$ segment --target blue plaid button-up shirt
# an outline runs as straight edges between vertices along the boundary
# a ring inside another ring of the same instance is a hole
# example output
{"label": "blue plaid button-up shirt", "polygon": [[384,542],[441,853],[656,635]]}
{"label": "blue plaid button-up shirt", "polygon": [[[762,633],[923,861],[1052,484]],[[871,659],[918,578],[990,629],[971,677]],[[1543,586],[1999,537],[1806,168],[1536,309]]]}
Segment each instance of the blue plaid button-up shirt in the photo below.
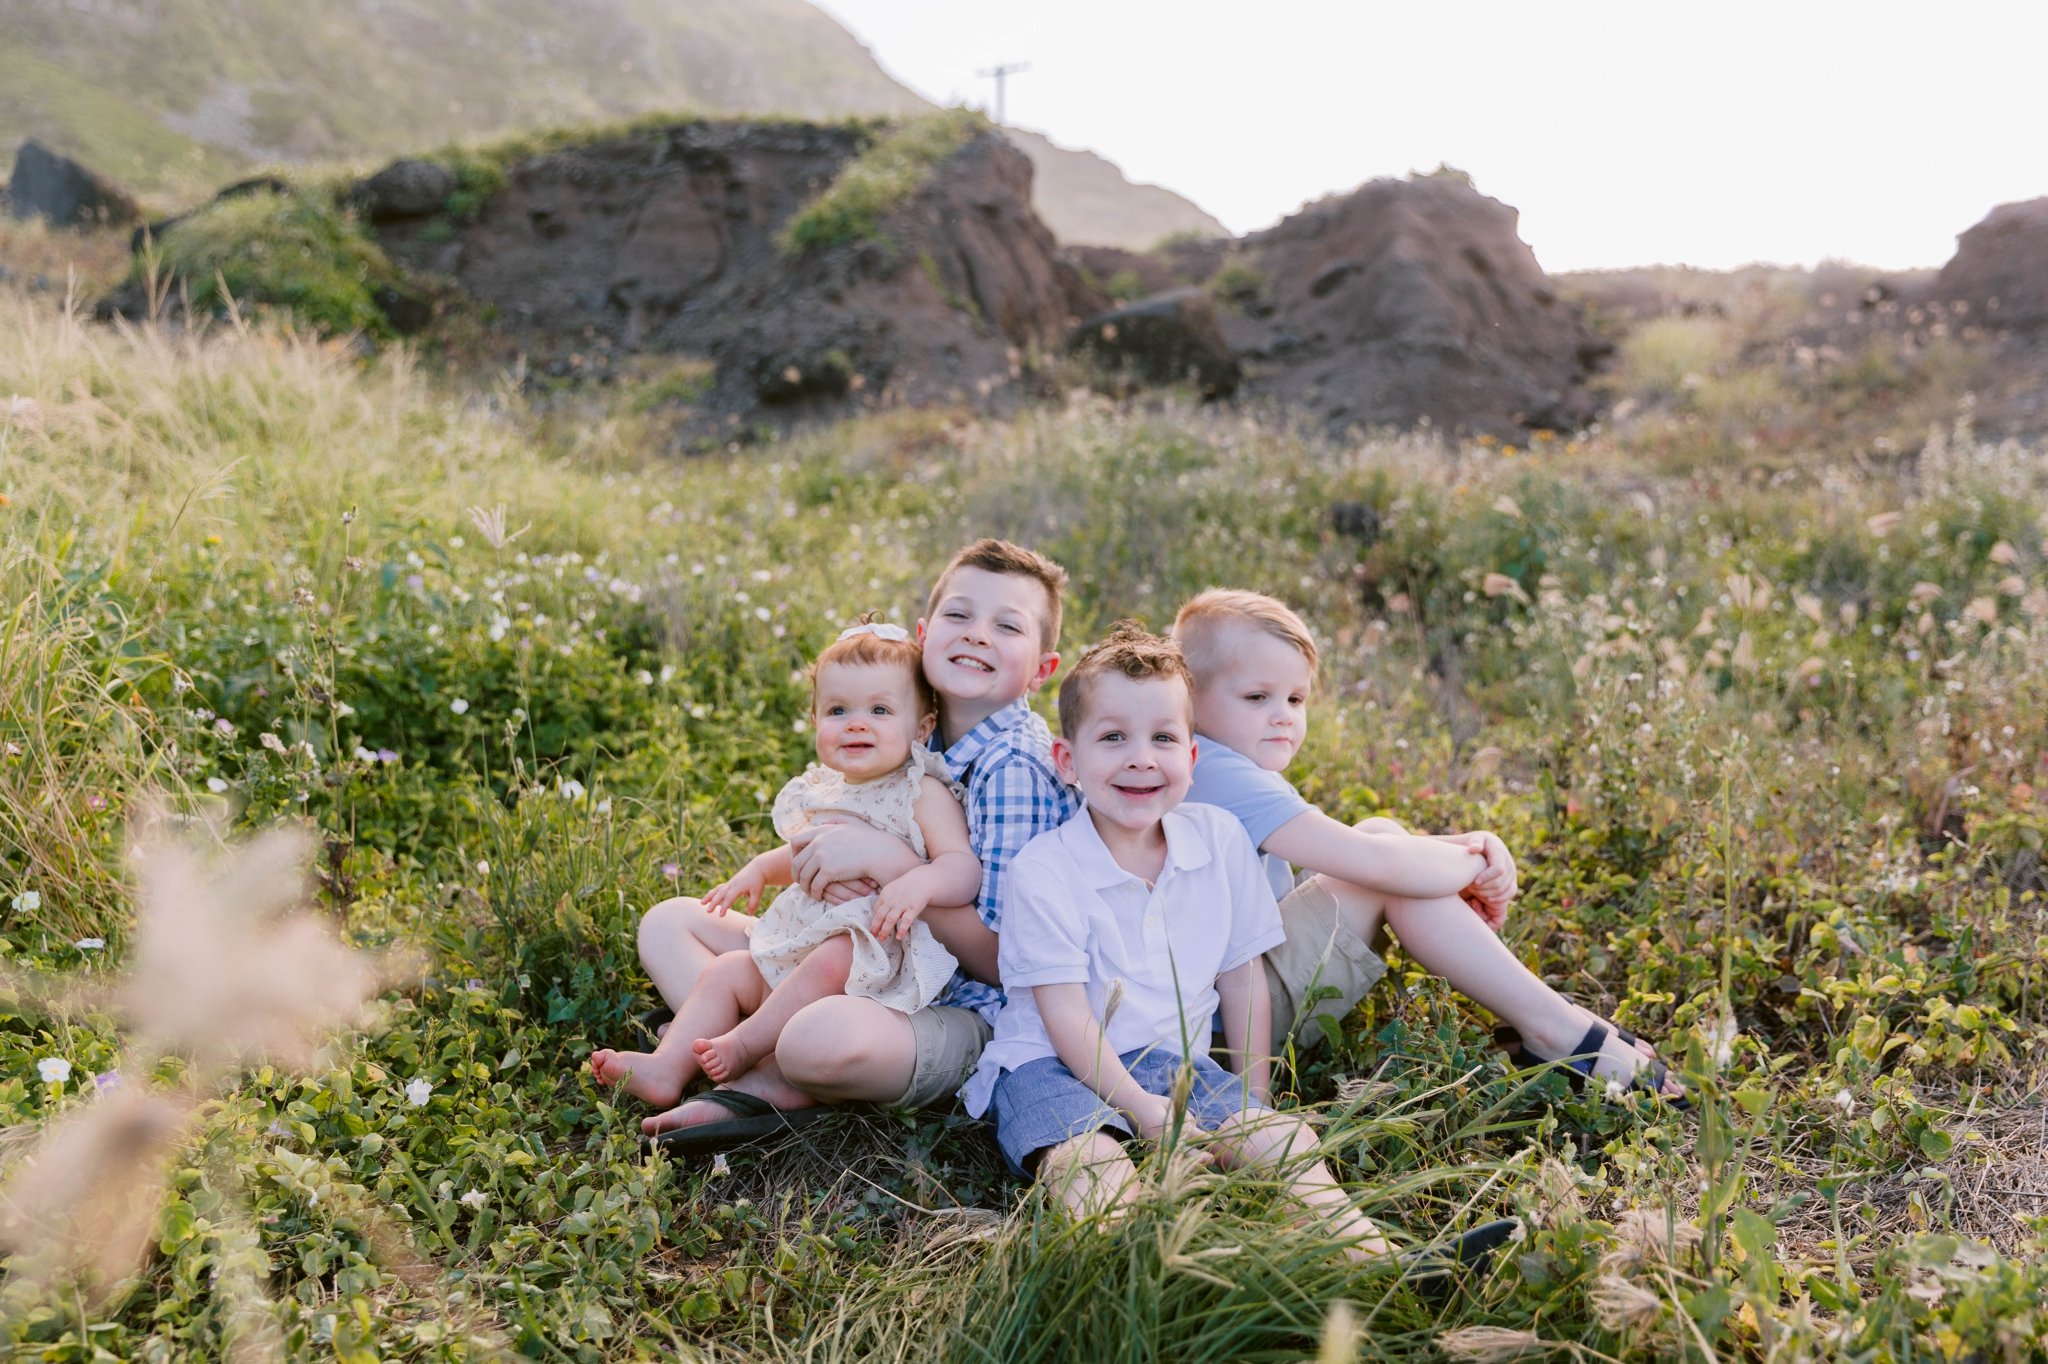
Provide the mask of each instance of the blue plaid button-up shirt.
{"label": "blue plaid button-up shirt", "polygon": [[[1080,809],[1077,794],[1060,780],[1052,760],[1049,728],[1020,698],[982,721],[940,755],[954,779],[965,786],[964,805],[972,848],[982,864],[984,876],[977,911],[988,928],[1000,932],[1006,874],[1016,855],[1034,836],[1060,826]],[[1004,998],[1001,991],[958,971],[936,1002],[974,1010],[992,1024]]]}

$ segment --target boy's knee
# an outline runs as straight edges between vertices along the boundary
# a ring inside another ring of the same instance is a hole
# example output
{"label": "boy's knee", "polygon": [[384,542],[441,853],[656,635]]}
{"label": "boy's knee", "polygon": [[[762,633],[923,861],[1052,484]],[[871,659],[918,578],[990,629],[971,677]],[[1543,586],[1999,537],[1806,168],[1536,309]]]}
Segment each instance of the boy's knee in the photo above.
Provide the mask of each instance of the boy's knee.
{"label": "boy's knee", "polygon": [[1374,834],[1405,834],[1408,830],[1399,822],[1386,816],[1373,816],[1357,823],[1354,827],[1358,832]]}
{"label": "boy's knee", "polygon": [[1070,1206],[1091,1212],[1100,1212],[1116,1202],[1136,1172],[1129,1155],[1114,1134],[1102,1129],[1073,1138],[1040,1152],[1032,1176]]}
{"label": "boy's knee", "polygon": [[856,1001],[840,996],[815,1001],[797,1012],[784,1027],[776,1046],[777,1061],[786,1079],[804,1089],[846,1073],[863,1071],[879,1059],[880,1049],[871,1029],[863,1026],[857,1012],[845,1006]]}

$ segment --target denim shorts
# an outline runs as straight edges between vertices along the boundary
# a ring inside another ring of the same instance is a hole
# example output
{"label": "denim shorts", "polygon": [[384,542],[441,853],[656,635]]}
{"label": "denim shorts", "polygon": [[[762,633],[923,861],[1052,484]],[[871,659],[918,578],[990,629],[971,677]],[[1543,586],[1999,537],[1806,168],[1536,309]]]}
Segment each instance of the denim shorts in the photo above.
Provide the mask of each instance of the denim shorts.
{"label": "denim shorts", "polygon": [[[1043,1057],[999,1074],[987,1116],[995,1124],[997,1140],[1012,1171],[1028,1177],[1030,1157],[1073,1138],[1106,1128],[1127,1138],[1134,1135],[1126,1119],[1079,1079],[1056,1057]],[[1243,1081],[1206,1056],[1193,1058],[1194,1079],[1188,1102],[1188,1122],[1206,1131],[1214,1131],[1241,1112],[1266,1110],[1250,1098]],[[1156,1095],[1169,1095],[1182,1060],[1178,1054],[1153,1048],[1129,1051],[1119,1058],[1143,1090]]]}

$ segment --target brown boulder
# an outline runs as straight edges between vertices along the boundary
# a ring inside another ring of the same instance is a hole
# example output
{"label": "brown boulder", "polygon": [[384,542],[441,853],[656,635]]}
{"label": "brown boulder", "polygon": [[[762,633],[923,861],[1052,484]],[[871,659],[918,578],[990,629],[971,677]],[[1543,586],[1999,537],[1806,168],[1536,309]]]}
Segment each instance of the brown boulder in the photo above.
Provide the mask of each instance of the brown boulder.
{"label": "brown boulder", "polygon": [[1347,195],[1325,200],[1244,241],[1240,268],[1259,283],[1257,316],[1232,317],[1225,328],[1241,358],[1252,360],[1250,388],[1309,409],[1334,427],[1416,424],[1424,419],[1442,428],[1512,435],[1526,428],[1574,429],[1591,419],[1595,407],[1583,384],[1605,349],[1575,308],[1561,301],[1517,230],[1517,211],[1472,189],[1460,176],[1373,181]]}
{"label": "brown boulder", "polygon": [[1989,328],[2033,331],[2048,327],[2048,197],[1996,206],[1985,219],[1959,236],[1957,253],[1940,271],[1929,292],[1942,303],[1966,305],[1965,316]]}
{"label": "brown boulder", "polygon": [[40,217],[59,227],[124,226],[138,221],[143,214],[133,197],[113,181],[80,163],[54,153],[31,138],[20,145],[5,195],[11,215],[20,219]]}

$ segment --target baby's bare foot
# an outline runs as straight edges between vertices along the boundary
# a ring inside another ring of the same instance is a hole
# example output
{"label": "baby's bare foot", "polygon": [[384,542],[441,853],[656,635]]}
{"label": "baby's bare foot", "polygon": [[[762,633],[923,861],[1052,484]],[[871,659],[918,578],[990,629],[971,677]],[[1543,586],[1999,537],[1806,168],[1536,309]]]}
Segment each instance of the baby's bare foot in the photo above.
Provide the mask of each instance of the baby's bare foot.
{"label": "baby's bare foot", "polygon": [[720,1083],[728,1082],[749,1071],[759,1059],[758,1054],[741,1038],[740,1030],[736,1029],[716,1037],[696,1039],[691,1046],[697,1062],[708,1076]]}
{"label": "baby's bare foot", "polygon": [[675,1105],[695,1069],[695,1062],[687,1056],[664,1057],[659,1053],[621,1051],[606,1048],[593,1051],[590,1060],[591,1072],[600,1083],[623,1084],[628,1093],[645,1102],[663,1107]]}

